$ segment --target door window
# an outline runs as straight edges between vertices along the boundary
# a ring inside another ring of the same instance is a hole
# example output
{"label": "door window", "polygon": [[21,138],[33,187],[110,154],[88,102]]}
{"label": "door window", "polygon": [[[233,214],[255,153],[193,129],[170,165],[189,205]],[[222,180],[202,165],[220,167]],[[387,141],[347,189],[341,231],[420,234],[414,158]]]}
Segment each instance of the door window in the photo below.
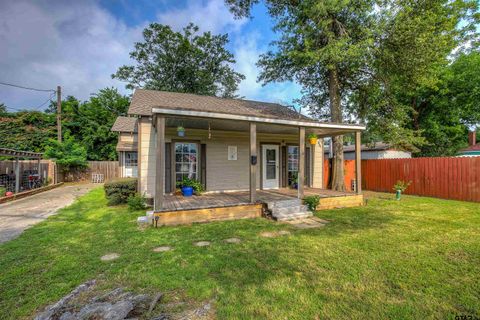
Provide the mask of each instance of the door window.
{"label": "door window", "polygon": [[274,149],[267,149],[266,152],[266,178],[270,180],[271,179],[276,179],[276,150]]}
{"label": "door window", "polygon": [[178,182],[183,180],[184,178],[197,179],[198,173],[198,145],[195,143],[186,143],[182,142],[180,143],[175,143],[175,180]]}

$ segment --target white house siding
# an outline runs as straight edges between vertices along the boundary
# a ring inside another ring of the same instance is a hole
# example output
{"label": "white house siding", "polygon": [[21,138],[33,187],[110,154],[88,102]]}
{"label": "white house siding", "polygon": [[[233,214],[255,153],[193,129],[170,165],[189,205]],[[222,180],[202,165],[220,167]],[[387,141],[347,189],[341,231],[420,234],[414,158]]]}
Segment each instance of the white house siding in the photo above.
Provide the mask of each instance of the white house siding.
{"label": "white house siding", "polygon": [[156,164],[155,159],[155,148],[156,150],[155,132],[151,121],[147,118],[141,118],[138,123],[139,127],[140,137],[139,146],[140,152],[138,161],[140,165],[139,170],[140,188],[140,192],[147,197],[153,197],[155,190],[155,168]]}
{"label": "white house siding", "polygon": [[312,154],[312,187],[315,188],[323,188],[323,164],[324,160],[323,158],[324,156],[323,139],[319,139],[316,145],[311,147],[313,147]]}

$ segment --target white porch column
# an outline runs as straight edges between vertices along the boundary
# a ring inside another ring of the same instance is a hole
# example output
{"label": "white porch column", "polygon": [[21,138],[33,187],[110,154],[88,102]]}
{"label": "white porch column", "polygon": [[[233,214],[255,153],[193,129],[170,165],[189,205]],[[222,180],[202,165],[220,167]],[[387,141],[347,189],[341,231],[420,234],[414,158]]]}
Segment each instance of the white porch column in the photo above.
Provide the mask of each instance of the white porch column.
{"label": "white porch column", "polygon": [[355,169],[356,187],[356,193],[361,195],[362,191],[362,186],[361,165],[361,132],[359,132],[361,131],[355,132],[355,163],[356,171]]}
{"label": "white porch column", "polygon": [[298,174],[298,197],[299,199],[303,199],[304,195],[304,187],[305,165],[305,128],[303,127],[299,127],[299,153]]}
{"label": "white porch column", "polygon": [[253,157],[257,158],[257,150],[256,127],[256,123],[251,122],[250,125],[250,155],[249,159],[250,165],[250,202],[255,204],[256,200],[256,172],[257,164],[252,164],[252,159]]}
{"label": "white porch column", "polygon": [[161,116],[156,116],[156,141],[157,139],[156,148],[156,169],[155,190],[154,207],[154,211],[160,211],[163,207],[164,199],[165,177],[165,117]]}

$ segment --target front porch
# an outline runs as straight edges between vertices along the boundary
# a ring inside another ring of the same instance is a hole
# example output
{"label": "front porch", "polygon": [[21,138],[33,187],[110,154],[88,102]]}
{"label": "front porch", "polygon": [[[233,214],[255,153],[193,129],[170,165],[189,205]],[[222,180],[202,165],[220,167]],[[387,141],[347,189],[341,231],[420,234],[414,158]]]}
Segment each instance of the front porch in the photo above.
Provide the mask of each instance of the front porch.
{"label": "front porch", "polygon": [[[298,199],[298,190],[287,188],[282,188],[274,190],[256,190],[257,201],[251,204],[250,191],[245,191],[214,193],[208,193],[197,196],[186,197],[172,194],[165,195],[164,202],[164,207],[160,210],[155,211],[154,216],[157,217],[157,225],[172,225],[221,220],[225,220],[260,217],[269,204],[281,201]],[[363,205],[363,195],[349,192],[340,192],[324,189],[312,188],[306,187],[304,190],[304,196],[319,195],[321,198],[316,210],[321,210],[345,207],[359,206]]]}

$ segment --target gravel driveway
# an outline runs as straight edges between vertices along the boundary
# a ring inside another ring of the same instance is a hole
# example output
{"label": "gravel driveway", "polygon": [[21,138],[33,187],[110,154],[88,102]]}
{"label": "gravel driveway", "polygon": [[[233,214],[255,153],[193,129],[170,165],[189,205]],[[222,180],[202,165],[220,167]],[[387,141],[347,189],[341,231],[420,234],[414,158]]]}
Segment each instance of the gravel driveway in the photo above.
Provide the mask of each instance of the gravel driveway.
{"label": "gravel driveway", "polygon": [[54,214],[60,209],[73,203],[76,198],[86,193],[99,184],[77,184],[71,185],[63,186],[25,198],[2,204],[0,204],[0,243],[5,242],[17,237],[27,228],[45,219],[49,216]]}

